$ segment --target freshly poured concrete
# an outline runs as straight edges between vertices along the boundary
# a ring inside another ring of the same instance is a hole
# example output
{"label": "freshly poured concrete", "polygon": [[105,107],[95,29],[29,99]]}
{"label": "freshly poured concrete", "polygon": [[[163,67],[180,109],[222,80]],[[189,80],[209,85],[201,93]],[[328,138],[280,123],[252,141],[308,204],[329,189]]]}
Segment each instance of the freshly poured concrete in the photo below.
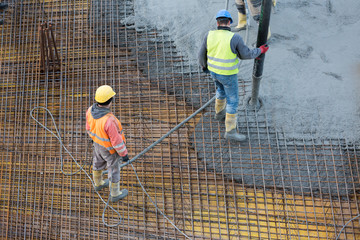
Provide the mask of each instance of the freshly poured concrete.
{"label": "freshly poured concrete", "polygon": [[[264,107],[276,130],[285,132],[288,137],[344,138],[351,141],[358,140],[360,135],[360,109],[359,105],[360,77],[359,69],[360,59],[360,49],[358,41],[360,34],[360,18],[358,14],[360,4],[358,0],[337,1],[329,0],[279,0],[274,14],[272,14],[270,24],[273,38],[269,41],[270,49],[266,56],[264,71],[260,91],[260,96],[264,101]],[[216,27],[215,16],[218,10],[224,8],[226,1],[184,0],[164,1],[160,0],[136,0],[136,26],[140,27],[145,25],[163,29],[170,32],[177,48],[181,53],[196,63],[198,49],[205,32]],[[243,62],[238,78],[251,79],[252,67],[252,61]],[[256,40],[257,28],[255,23],[252,19],[248,44],[251,47]],[[237,11],[234,2],[230,0],[229,9],[236,23]],[[244,31],[240,33],[245,38]]]}
{"label": "freshly poured concrete", "polygon": [[[358,142],[360,129],[359,118],[359,108],[360,52],[357,41],[360,35],[360,18],[357,14],[360,4],[357,0],[338,1],[310,0],[279,0],[275,12],[270,19],[272,36],[269,42],[270,49],[266,56],[265,65],[260,90],[263,107],[256,113],[246,108],[246,100],[251,92],[252,60],[242,61],[239,76],[239,82],[247,87],[239,89],[240,99],[238,124],[242,133],[247,135],[248,140],[240,144],[229,143],[223,139],[224,123],[213,121],[213,104],[196,126],[193,142],[200,159],[206,162],[207,167],[247,186],[278,189],[300,194],[347,196],[353,192],[353,184],[357,183],[356,163],[344,160],[347,153],[343,151],[349,142]],[[176,88],[166,82],[166,78],[159,82],[158,76],[163,78],[167,73],[182,76],[198,70],[197,55],[202,40],[207,31],[216,28],[215,16],[218,10],[225,7],[225,1],[185,0],[135,0],[135,15],[129,14],[126,18],[118,19],[116,11],[127,11],[110,0],[101,4],[102,11],[93,10],[94,31],[108,35],[108,39],[116,45],[118,36],[105,29],[123,26],[135,27],[139,34],[138,44],[131,54],[137,54],[139,70],[162,89],[169,93],[187,97],[186,101],[197,108],[208,100],[208,91],[214,93],[214,89],[208,88],[194,89]],[[142,35],[146,39],[148,30],[157,30],[158,36],[154,40],[168,45],[157,54],[179,54],[190,62],[180,66],[168,61],[161,67],[149,64],[148,55],[138,55],[136,51],[143,52],[149,50],[147,45],[142,46]],[[251,19],[251,26],[248,32],[244,31],[240,33],[251,48],[256,44],[257,24]],[[238,11],[230,0],[230,11],[236,24]],[[208,75],[202,74],[203,79],[192,78],[196,81],[212,82]],[[175,46],[168,42],[173,41]]]}

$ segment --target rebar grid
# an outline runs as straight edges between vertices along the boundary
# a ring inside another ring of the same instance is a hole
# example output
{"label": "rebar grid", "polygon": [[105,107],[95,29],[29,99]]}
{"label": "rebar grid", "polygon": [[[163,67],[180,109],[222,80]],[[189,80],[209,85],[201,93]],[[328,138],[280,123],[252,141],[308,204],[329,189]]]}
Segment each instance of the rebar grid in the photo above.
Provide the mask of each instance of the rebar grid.
{"label": "rebar grid", "polygon": [[[177,51],[166,32],[146,27],[137,28],[131,18],[134,14],[134,2],[109,0],[51,1],[36,0],[13,1],[5,16],[5,25],[0,28],[0,72],[1,82],[0,135],[2,139],[0,169],[1,186],[0,237],[7,239],[74,239],[104,238],[111,239],[184,239],[183,235],[175,230],[155,209],[141,189],[132,170],[127,167],[123,169],[121,184],[129,190],[129,196],[123,202],[112,205],[123,215],[123,222],[118,228],[107,228],[100,222],[104,205],[95,195],[91,185],[82,172],[68,178],[60,172],[60,147],[55,139],[30,119],[29,112],[35,106],[45,106],[54,114],[64,142],[77,160],[89,171],[92,158],[91,145],[85,131],[85,111],[93,102],[95,89],[102,84],[112,85],[117,93],[112,110],[121,120],[127,137],[130,156],[134,156],[159,138],[209,100],[213,96],[214,86],[208,76],[199,72],[198,67],[185,60]],[[344,224],[359,213],[359,166],[356,146],[343,139],[287,138],[285,133],[275,132],[270,119],[263,110],[255,113],[244,108],[239,111],[240,131],[248,135],[249,140],[242,144],[230,144],[223,139],[224,125],[213,120],[213,109],[209,110],[172,135],[135,163],[140,179],[158,206],[180,229],[193,238],[210,239],[334,239]],[[38,26],[45,21],[53,23],[62,64],[60,72],[41,72]],[[339,239],[356,239],[360,237],[359,220],[350,223]],[[251,85],[249,80],[240,80],[240,96],[244,104]],[[64,171],[69,172],[79,169],[65,154]],[[36,117],[52,129],[50,117],[39,111]],[[118,220],[111,210],[106,211],[106,221],[113,222]],[[104,190],[101,194],[107,199],[108,191]]]}

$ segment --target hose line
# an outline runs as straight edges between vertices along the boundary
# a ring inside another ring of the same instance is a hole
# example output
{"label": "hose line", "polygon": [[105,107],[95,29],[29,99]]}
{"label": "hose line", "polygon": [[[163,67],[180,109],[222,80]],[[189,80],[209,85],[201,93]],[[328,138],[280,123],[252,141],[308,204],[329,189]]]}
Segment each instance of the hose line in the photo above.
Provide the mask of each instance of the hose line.
{"label": "hose line", "polygon": [[[33,120],[47,131],[49,132],[57,139],[61,146],[60,151],[61,171],[64,175],[68,176],[72,176],[82,171],[83,171],[93,185],[95,193],[98,195],[101,200],[105,205],[102,215],[102,220],[104,225],[108,227],[115,227],[120,225],[122,221],[122,218],[119,212],[117,211],[111,206],[109,204],[110,194],[107,202],[102,198],[98,191],[95,190],[95,184],[91,177],[88,173],[84,168],[85,164],[82,166],[79,164],[70,152],[63,143],[61,136],[54,119],[53,114],[45,107],[39,106],[34,108],[30,111],[30,115]],[[120,169],[130,164],[141,187],[143,191],[160,214],[177,230],[184,236],[188,239],[192,239],[182,231],[163,213],[152,199],[141,182],[135,168],[132,163],[150,150],[155,146],[161,142],[171,134],[177,130],[203,110],[213,102],[216,98],[215,96],[212,98],[200,108],[187,118],[180,123],[159,139],[127,162],[120,165]],[[36,119],[33,114],[35,110],[44,109],[50,116],[53,124],[55,128],[55,132],[52,131],[47,127]],[[76,172],[66,173],[63,168],[64,168],[62,153],[62,147],[66,152],[76,164],[79,168]],[[113,211],[119,216],[119,220],[116,224],[110,225],[105,222],[105,212],[108,206]],[[248,39],[248,27],[247,27],[245,39],[246,43]],[[228,9],[229,1],[230,0],[226,0],[226,9]]]}
{"label": "hose line", "polygon": [[129,161],[120,165],[120,168],[124,167],[135,161],[140,157],[146,153],[150,150],[155,146],[161,142],[167,137],[177,130],[183,125],[193,118],[194,117],[203,110],[209,105],[216,99],[216,96],[215,96],[211,99],[200,108],[172,129],[167,133],[165,134],[160,138],[148,147],[134,157]]}
{"label": "hose line", "polygon": [[[66,147],[63,143],[61,136],[54,119],[53,114],[45,107],[39,106],[34,108],[30,111],[30,115],[33,120],[47,131],[49,132],[57,139],[61,146],[60,151],[61,171],[64,175],[68,176],[72,176],[82,171],[83,171],[90,181],[94,188],[95,193],[99,196],[100,199],[105,205],[102,215],[102,220],[103,224],[107,227],[116,227],[120,225],[122,221],[122,217],[119,212],[109,205],[110,194],[107,202],[101,196],[98,191],[95,190],[95,184],[92,179],[92,178],[84,168],[85,164],[81,166]],[[120,165],[119,167],[122,168],[130,164],[133,170],[137,180],[142,190],[149,199],[154,206],[157,211],[181,234],[188,239],[192,239],[181,230],[162,212],[146,190],[140,179],[138,174],[133,164],[132,163],[149,151],[158,144],[193,118],[213,102],[216,98],[215,96],[212,98],[200,108],[156,141],[134,157],[127,162]],[[34,116],[33,111],[42,109],[50,115],[53,124],[56,131],[54,132],[40,122]],[[63,158],[62,153],[62,147],[66,152],[76,164],[79,168],[76,172],[66,173],[63,168],[64,168]],[[105,222],[105,212],[108,206],[113,211],[118,215],[119,220],[116,224],[110,225]],[[348,221],[342,228],[339,233],[336,239],[337,240],[340,236],[342,232],[349,223],[356,219],[360,217],[360,214],[353,218]],[[245,44],[247,43],[249,34],[248,33],[249,26],[247,27],[245,37]]]}
{"label": "hose line", "polygon": [[343,226],[338,235],[336,238],[336,240],[338,240],[339,239],[342,232],[349,223],[356,219],[360,217],[360,214],[358,214],[358,215],[351,219]]}
{"label": "hose line", "polygon": [[[64,175],[68,176],[72,176],[81,171],[83,171],[85,174],[90,180],[94,188],[95,193],[96,193],[106,206],[104,209],[102,216],[102,220],[105,226],[110,227],[114,227],[118,226],[122,222],[122,218],[119,212],[114,209],[113,207],[109,206],[119,217],[120,221],[116,224],[112,225],[107,224],[104,219],[105,211],[109,203],[105,201],[101,196],[98,191],[95,190],[95,185],[91,177],[86,171],[76,160],[63,143],[61,136],[54,119],[53,114],[45,107],[39,106],[34,108],[30,111],[30,115],[35,121],[37,123],[41,126],[47,131],[51,133],[59,142],[61,147],[64,148],[67,153],[80,169],[73,173],[68,174],[63,171],[63,165],[64,167],[62,153],[60,150],[61,171]],[[50,116],[53,124],[55,128],[56,134],[47,127],[41,123],[34,117],[33,112],[38,109],[42,109],[46,111]]]}
{"label": "hose line", "polygon": [[[83,166],[80,165],[63,143],[61,136],[54,119],[53,114],[45,107],[39,106],[34,108],[30,111],[30,115],[33,120],[38,124],[53,135],[59,142],[61,147],[65,149],[66,152],[76,164],[80,169],[73,173],[65,173],[63,169],[64,166],[62,154],[62,150],[60,152],[61,170],[64,175],[68,176],[72,176],[76,174],[82,170],[92,183],[94,190],[101,200],[105,205],[102,215],[102,220],[105,226],[110,227],[115,227],[121,224],[122,220],[121,214],[109,205],[110,194],[107,203],[95,189],[95,185],[90,175],[86,171]],[[192,239],[182,231],[161,211],[156,204],[152,199],[144,187],[140,180],[135,168],[132,163],[162,141],[171,134],[197,115],[199,113],[212,103],[216,98],[215,96],[211,99],[200,108],[168,132],[155,142],[141,152],[129,161],[125,163],[120,165],[120,168],[124,167],[131,164],[132,168],[139,183],[143,191],[147,196],[150,200],[158,212],[177,230],[184,236],[188,239]],[[55,132],[54,132],[40,122],[33,116],[34,110],[42,109],[46,111],[50,116],[55,129]],[[107,224],[105,221],[105,212],[108,206],[118,215],[120,220],[114,225]]]}

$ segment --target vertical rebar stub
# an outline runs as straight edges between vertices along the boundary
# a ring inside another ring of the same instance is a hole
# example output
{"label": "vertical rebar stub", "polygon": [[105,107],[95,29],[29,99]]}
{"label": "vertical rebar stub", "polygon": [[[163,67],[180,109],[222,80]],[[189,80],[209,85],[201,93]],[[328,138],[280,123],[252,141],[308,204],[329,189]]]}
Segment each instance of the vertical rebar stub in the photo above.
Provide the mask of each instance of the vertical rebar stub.
{"label": "vertical rebar stub", "polygon": [[49,23],[45,22],[40,24],[39,28],[40,48],[40,70],[41,72],[45,72],[50,70],[55,72],[60,70],[61,68],[61,63],[58,51],[56,45],[55,35],[53,31],[52,24],[53,23]]}

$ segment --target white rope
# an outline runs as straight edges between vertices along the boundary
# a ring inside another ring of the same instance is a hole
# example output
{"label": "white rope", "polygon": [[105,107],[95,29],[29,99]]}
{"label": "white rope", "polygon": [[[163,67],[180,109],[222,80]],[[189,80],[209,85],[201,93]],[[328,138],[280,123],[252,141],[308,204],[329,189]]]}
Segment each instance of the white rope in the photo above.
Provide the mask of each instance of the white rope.
{"label": "white rope", "polygon": [[[110,225],[106,223],[104,218],[106,207],[107,209],[109,199],[107,203],[95,189],[95,185],[90,175],[84,169],[76,160],[63,143],[61,137],[60,132],[59,132],[53,116],[51,112],[46,108],[44,107],[39,106],[34,108],[30,111],[30,115],[35,121],[36,122],[46,130],[52,134],[59,142],[61,147],[65,149],[65,150],[71,158],[80,168],[79,170],[73,173],[68,174],[63,171],[63,161],[62,152],[60,152],[61,168],[62,173],[67,176],[72,176],[81,171],[83,171],[87,177],[88,177],[92,184],[94,188],[94,190],[99,197],[106,205],[103,212],[102,219],[103,222],[105,226],[110,227],[114,227],[118,226],[122,222],[122,218],[119,212],[114,209],[113,207],[109,206],[119,217],[120,219],[118,223],[113,225]],[[51,118],[57,134],[56,134],[47,127],[41,123],[33,116],[33,112],[38,109],[42,109],[46,111],[50,116]]]}
{"label": "white rope", "polygon": [[[95,185],[91,177],[77,161],[64,145],[59,132],[52,113],[48,109],[44,107],[39,106],[34,108],[30,112],[30,116],[41,126],[47,131],[51,133],[59,142],[62,148],[66,149],[65,150],[71,158],[80,168],[79,170],[73,173],[68,174],[63,171],[63,159],[61,151],[60,153],[61,165],[61,169],[62,173],[68,176],[74,175],[80,171],[83,171],[90,180],[93,186],[96,193],[105,205],[102,215],[102,220],[105,226],[110,227],[114,227],[118,226],[122,222],[122,218],[119,212],[114,209],[114,208],[109,205],[110,194],[107,203],[95,189]],[[131,161],[128,162],[132,167],[136,177],[143,191],[150,200],[158,212],[177,230],[184,236],[188,239],[192,239],[177,227],[158,207],[147,192],[144,187],[140,180],[138,175]],[[38,109],[42,109],[46,111],[50,116],[53,124],[55,128],[56,134],[47,127],[41,123],[34,117],[33,112]],[[105,211],[108,206],[118,215],[120,220],[114,225],[110,225],[105,222]],[[213,98],[206,104],[202,107],[207,106],[207,105],[215,99]],[[151,149],[149,147],[147,151]],[[190,115],[193,117],[194,115]],[[180,127],[179,125],[176,127]],[[131,160],[135,160],[134,158]]]}

